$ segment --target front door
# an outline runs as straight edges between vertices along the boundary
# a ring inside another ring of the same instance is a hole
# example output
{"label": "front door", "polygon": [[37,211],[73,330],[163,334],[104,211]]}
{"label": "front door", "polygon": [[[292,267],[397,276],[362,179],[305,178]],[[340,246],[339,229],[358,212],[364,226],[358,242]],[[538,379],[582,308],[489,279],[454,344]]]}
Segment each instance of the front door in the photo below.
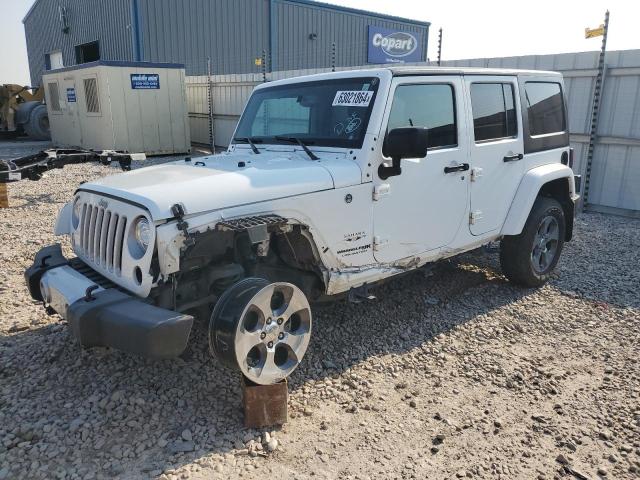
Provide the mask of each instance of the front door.
{"label": "front door", "polygon": [[472,171],[471,194],[470,231],[474,235],[482,235],[501,229],[524,172],[522,126],[520,120],[520,110],[517,80],[515,76],[465,76],[472,114],[469,118],[471,134],[469,139]]}
{"label": "front door", "polygon": [[[463,82],[460,76],[431,76],[427,77],[396,77],[393,81],[381,132],[381,137],[394,128],[411,126],[429,128],[429,149],[425,158],[403,159],[401,165],[401,174],[383,180],[376,176],[374,182],[373,218],[374,222],[374,254],[377,262],[386,263],[413,256],[445,246],[451,242],[467,217],[469,173],[468,145],[464,109]],[[390,162],[382,147],[378,149],[379,162]]]}
{"label": "front door", "polygon": [[81,127],[79,118],[78,103],[78,93],[76,90],[75,80],[72,78],[65,78],[63,81],[62,95],[63,105],[65,105],[64,112],[66,119],[65,123],[67,130],[65,134],[65,139],[69,146],[82,146],[82,138]]}

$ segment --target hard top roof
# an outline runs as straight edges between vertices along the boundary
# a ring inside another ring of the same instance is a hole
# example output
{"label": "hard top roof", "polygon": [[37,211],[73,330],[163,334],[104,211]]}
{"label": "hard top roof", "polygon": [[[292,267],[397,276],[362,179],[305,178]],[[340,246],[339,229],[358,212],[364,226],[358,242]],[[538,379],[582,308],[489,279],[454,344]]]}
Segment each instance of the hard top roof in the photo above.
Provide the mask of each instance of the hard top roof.
{"label": "hard top roof", "polygon": [[560,76],[561,74],[557,72],[537,70],[514,69],[508,68],[492,68],[470,67],[449,67],[427,66],[393,66],[387,68],[395,76],[426,75],[440,75],[447,74],[470,75],[556,75]]}

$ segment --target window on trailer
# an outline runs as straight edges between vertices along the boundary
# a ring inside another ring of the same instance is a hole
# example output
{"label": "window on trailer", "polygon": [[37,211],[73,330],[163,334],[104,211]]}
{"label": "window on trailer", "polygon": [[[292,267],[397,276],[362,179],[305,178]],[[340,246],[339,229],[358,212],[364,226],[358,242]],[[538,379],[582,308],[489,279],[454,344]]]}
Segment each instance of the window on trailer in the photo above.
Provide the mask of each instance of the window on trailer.
{"label": "window on trailer", "polygon": [[57,112],[61,112],[61,107],[59,93],[59,87],[57,82],[48,82],[49,104],[52,111]]}
{"label": "window on trailer", "polygon": [[100,113],[100,108],[97,82],[97,78],[85,78],[83,81],[85,97],[86,107],[88,113]]}

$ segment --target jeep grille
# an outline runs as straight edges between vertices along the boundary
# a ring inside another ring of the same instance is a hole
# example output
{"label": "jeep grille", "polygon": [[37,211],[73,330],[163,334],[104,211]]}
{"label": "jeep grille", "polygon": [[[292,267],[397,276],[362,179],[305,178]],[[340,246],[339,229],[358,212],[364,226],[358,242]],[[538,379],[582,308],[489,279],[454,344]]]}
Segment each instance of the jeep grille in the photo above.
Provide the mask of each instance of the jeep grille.
{"label": "jeep grille", "polygon": [[91,203],[85,202],[81,208],[79,229],[80,235],[79,247],[86,258],[95,264],[114,272],[120,276],[127,220],[125,216]]}

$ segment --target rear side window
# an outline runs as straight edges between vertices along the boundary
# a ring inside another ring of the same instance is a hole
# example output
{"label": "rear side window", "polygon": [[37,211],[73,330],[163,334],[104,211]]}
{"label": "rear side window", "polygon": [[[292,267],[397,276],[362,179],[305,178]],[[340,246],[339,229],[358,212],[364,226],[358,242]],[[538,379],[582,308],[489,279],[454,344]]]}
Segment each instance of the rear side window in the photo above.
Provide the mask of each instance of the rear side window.
{"label": "rear side window", "polygon": [[564,132],[566,129],[566,123],[562,93],[561,87],[559,83],[547,82],[526,82],[525,87],[528,115],[529,131],[531,136],[541,135]]}
{"label": "rear side window", "polygon": [[401,85],[396,88],[387,128],[387,132],[393,129],[403,127],[425,127],[429,130],[428,135],[429,148],[457,146],[457,131],[455,111],[454,93],[452,85],[446,84],[419,84],[417,85]]}
{"label": "rear side window", "polygon": [[487,141],[517,136],[517,122],[515,112],[514,92],[513,85],[509,83],[472,83],[471,88],[471,94],[475,142]]}

